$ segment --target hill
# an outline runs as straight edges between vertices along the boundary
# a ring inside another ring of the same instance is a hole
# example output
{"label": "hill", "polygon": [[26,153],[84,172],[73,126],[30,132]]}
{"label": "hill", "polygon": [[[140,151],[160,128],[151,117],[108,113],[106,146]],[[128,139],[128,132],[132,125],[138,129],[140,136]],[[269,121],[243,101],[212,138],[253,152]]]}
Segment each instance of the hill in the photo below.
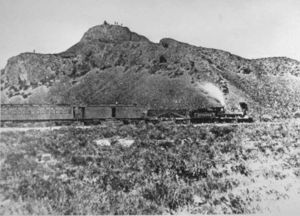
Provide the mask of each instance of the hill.
{"label": "hill", "polygon": [[284,57],[280,57],[257,59],[246,59],[221,50],[199,47],[177,41],[170,38],[164,38],[158,43],[153,43],[143,36],[130,31],[127,27],[105,23],[91,28],[86,32],[78,43],[61,53],[53,54],[23,53],[9,59],[6,66],[1,72],[1,103],[48,103],[55,104],[62,103],[85,104],[99,104],[112,103],[135,104],[155,108],[162,107],[191,108],[225,105],[229,111],[235,111],[239,109],[239,101],[248,103],[253,115],[271,114],[277,117],[290,117],[300,111],[300,62]]}

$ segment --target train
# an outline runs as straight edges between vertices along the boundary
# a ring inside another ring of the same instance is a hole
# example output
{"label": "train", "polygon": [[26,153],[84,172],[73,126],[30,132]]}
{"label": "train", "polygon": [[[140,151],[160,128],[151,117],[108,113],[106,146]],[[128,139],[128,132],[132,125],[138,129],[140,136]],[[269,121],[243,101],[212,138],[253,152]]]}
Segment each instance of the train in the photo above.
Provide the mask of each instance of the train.
{"label": "train", "polygon": [[56,105],[36,104],[1,104],[1,124],[8,122],[35,122],[42,121],[65,122],[82,122],[86,124],[93,123],[98,124],[110,120],[122,121],[125,123],[137,122],[141,121],[157,123],[163,121],[173,121],[177,123],[211,123],[218,122],[216,123],[231,122],[253,122],[253,119],[247,115],[248,107],[246,103],[240,103],[242,113],[226,113],[223,106],[218,107],[200,108],[192,110],[186,109],[150,109],[136,105],[109,104],[101,105],[90,105],[86,106],[61,104]]}

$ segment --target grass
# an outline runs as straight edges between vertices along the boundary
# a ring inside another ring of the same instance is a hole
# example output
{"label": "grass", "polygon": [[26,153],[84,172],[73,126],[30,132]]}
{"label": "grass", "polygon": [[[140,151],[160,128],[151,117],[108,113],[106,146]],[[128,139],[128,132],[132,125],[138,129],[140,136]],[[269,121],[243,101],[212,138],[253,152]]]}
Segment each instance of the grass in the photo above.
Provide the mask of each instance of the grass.
{"label": "grass", "polygon": [[[0,203],[0,214],[161,214],[178,213],[182,212],[218,214],[227,213],[256,213],[271,210],[270,205],[264,204],[260,200],[274,201],[286,199],[295,188],[286,186],[295,183],[296,190],[300,188],[296,183],[300,173],[299,137],[300,124],[264,125],[215,126],[200,127],[182,126],[162,123],[157,125],[148,124],[130,125],[109,125],[109,127],[96,127],[89,129],[68,128],[44,132],[35,131],[2,133],[0,141],[1,174],[0,179]],[[128,138],[136,140],[132,146],[125,147],[118,142],[118,138]],[[96,141],[105,138],[112,140],[110,146],[99,146]],[[271,188],[276,183],[280,183],[283,188]],[[46,154],[52,156],[46,160],[39,160]]]}

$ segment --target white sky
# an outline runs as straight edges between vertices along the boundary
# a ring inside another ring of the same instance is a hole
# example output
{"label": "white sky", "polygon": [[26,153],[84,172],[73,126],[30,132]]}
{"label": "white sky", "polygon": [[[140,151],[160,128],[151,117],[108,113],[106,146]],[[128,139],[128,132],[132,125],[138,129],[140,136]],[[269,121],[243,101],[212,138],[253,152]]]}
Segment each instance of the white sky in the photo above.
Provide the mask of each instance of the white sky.
{"label": "white sky", "polygon": [[133,31],[143,35],[155,42],[165,37],[170,37],[177,40],[200,46],[222,49],[244,57],[251,58],[278,56],[285,56],[300,60],[300,0],[0,0],[0,68],[4,67],[8,58],[17,55],[22,52],[33,51],[44,53],[53,53],[63,51],[79,41],[83,34],[91,27],[103,23],[104,19],[111,23],[116,21],[128,27]]}

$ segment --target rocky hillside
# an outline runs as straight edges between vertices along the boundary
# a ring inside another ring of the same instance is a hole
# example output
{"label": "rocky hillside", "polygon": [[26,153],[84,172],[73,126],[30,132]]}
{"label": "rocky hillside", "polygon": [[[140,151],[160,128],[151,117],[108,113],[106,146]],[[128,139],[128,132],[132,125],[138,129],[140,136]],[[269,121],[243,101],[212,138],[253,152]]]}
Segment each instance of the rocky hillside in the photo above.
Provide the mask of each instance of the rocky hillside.
{"label": "rocky hillside", "polygon": [[145,37],[131,31],[125,27],[105,23],[88,30],[79,42],[62,53],[52,54],[23,53],[9,59],[6,66],[1,72],[1,103],[47,103],[56,104],[60,103],[91,104],[105,104],[109,103],[138,104],[144,106],[155,108],[161,107],[192,108],[207,106],[218,106],[224,104],[229,111],[237,111],[239,102],[248,102],[253,115],[270,114],[274,117],[291,117],[300,110],[300,62],[284,57],[257,59],[249,60],[220,50],[198,47],[167,38],[162,39],[159,43],[153,43]]}

